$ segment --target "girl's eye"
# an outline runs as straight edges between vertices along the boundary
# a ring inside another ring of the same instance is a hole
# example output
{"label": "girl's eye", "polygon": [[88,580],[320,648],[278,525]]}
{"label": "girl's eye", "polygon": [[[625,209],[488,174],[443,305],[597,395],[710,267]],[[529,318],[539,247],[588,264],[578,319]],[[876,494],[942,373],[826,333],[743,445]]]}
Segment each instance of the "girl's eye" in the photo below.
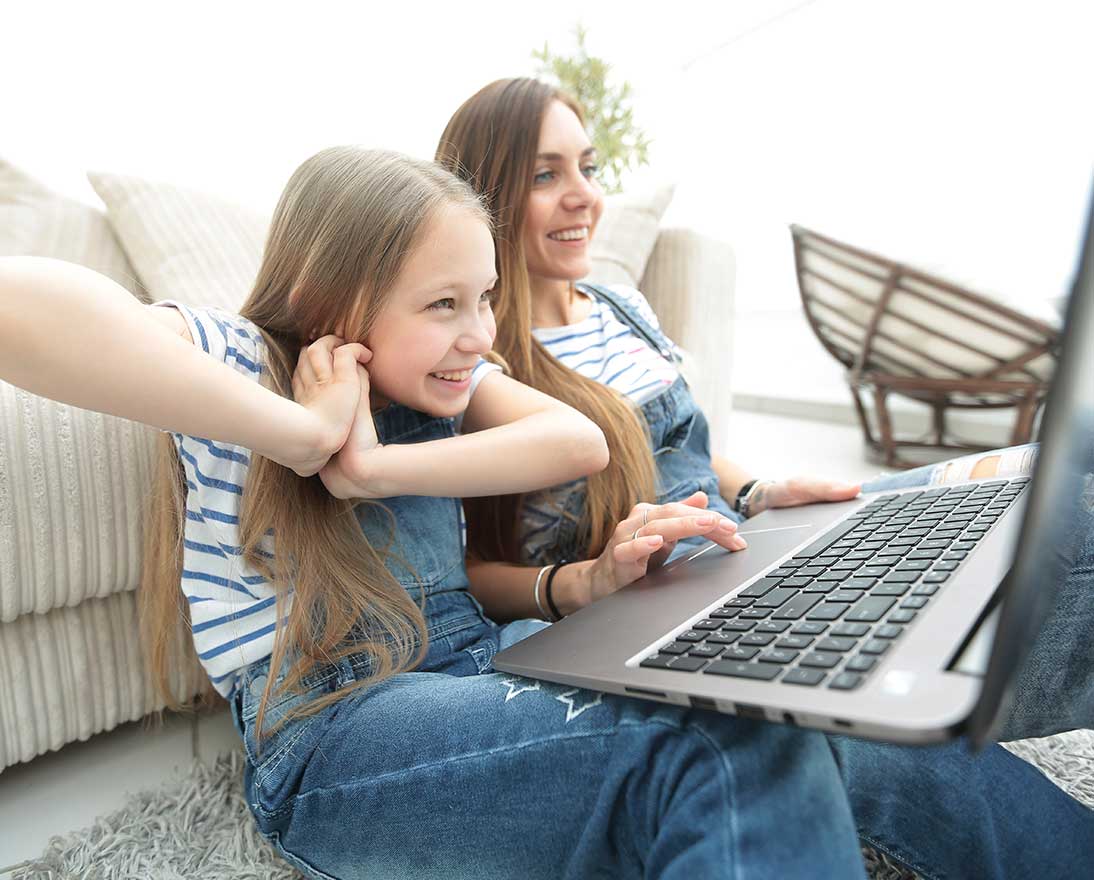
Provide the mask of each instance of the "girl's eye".
{"label": "girl's eye", "polygon": [[426,309],[433,310],[441,310],[451,308],[453,308],[455,302],[453,298],[445,298],[436,301],[430,304]]}
{"label": "girl's eye", "polygon": [[582,168],[582,173],[588,178],[595,177],[599,170],[599,165],[594,163],[587,165]]}
{"label": "girl's eye", "polygon": [[548,182],[553,176],[555,172],[548,170],[539,172],[534,175],[533,182],[535,184],[540,184]]}

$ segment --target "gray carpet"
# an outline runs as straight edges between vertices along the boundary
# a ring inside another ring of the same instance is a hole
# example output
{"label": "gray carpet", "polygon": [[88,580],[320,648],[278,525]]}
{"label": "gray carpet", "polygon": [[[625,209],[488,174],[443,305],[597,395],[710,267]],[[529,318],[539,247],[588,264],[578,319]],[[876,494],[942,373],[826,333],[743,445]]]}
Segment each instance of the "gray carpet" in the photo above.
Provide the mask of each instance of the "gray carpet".
{"label": "gray carpet", "polygon": [[[121,809],[98,819],[92,827],[54,838],[40,858],[13,871],[16,880],[146,880],[294,880],[301,875],[283,863],[255,829],[241,794],[242,758],[238,751],[220,756],[211,766],[196,761],[182,779],[158,789],[133,795]],[[1072,796],[1094,809],[1094,731],[1075,731],[1058,736],[1009,744],[1010,750],[1035,764]],[[872,880],[904,880],[915,877],[872,850],[863,853]]]}

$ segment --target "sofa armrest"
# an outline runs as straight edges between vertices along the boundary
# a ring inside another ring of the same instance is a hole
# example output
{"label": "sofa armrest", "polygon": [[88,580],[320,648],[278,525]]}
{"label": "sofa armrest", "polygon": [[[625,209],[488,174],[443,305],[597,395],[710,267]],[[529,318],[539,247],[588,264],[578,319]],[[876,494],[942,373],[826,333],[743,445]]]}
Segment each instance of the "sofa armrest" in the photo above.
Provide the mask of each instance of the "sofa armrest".
{"label": "sofa armrest", "polygon": [[710,424],[712,454],[724,454],[728,445],[729,420],[731,408],[731,368],[733,343],[733,300],[735,281],[735,257],[730,244],[701,235],[690,229],[666,228],[661,230],[641,281],[640,288],[657,314],[664,330],[686,353],[682,371]]}

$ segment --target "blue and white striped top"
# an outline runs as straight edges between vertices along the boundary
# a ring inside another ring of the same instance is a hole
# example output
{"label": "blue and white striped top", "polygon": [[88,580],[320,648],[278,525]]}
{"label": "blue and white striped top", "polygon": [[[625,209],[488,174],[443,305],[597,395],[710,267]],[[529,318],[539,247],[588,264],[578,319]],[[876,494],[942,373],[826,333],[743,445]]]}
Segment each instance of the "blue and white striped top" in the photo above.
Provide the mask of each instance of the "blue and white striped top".
{"label": "blue and white striped top", "polygon": [[[173,432],[173,437],[185,473],[187,489],[181,586],[189,605],[195,649],[217,692],[229,696],[245,666],[271,655],[276,622],[275,593],[270,583],[242,559],[239,543],[239,513],[250,460],[249,449]],[[256,326],[243,317],[216,308],[194,308],[175,301],[163,301],[156,305],[173,306],[183,315],[194,342],[209,354],[257,382],[265,369],[266,347]],[[499,367],[481,360],[472,375],[471,394],[484,375]],[[273,535],[266,535],[260,549],[267,554],[273,554]],[[284,604],[286,615],[291,604],[291,593]]]}
{"label": "blue and white striped top", "polygon": [[[627,324],[620,320],[610,305],[595,298],[590,314],[583,321],[561,327],[534,329],[534,335],[556,359],[582,375],[613,388],[637,402],[642,402],[673,383],[679,374],[675,366],[658,353]],[[624,285],[609,285],[608,289],[636,309],[643,318],[656,329],[660,330],[658,319],[645,298],[639,291]],[[679,353],[673,344],[674,353]]]}

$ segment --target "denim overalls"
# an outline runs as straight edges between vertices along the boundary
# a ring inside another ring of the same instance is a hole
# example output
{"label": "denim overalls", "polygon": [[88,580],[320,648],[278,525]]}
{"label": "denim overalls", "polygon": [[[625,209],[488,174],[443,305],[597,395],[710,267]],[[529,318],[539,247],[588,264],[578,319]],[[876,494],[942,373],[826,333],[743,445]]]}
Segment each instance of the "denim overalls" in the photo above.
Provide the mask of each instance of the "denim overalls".
{"label": "denim overalls", "polygon": [[[719,494],[718,478],[711,468],[709,426],[705,416],[696,403],[682,375],[673,384],[642,401],[639,405],[650,435],[657,475],[656,504],[680,501],[701,490],[708,496],[708,508],[740,523],[741,518]],[[555,511],[555,516],[544,522],[541,517],[527,523],[525,535],[534,530],[536,552],[525,550],[522,560],[527,565],[543,565],[563,559],[577,560],[586,558],[586,543],[579,532],[585,501],[586,480],[582,478],[562,486],[529,495],[528,502],[541,514]],[[636,309],[609,289],[597,285],[579,284],[581,291],[604,302],[612,308],[618,318],[664,357],[673,361],[672,345],[666,336],[646,321]],[[705,538],[698,536],[678,542],[671,559],[705,543]]]}
{"label": "denim overalls", "polygon": [[[456,498],[399,497],[384,501],[394,516],[395,548],[410,565],[391,562],[390,569],[415,600],[424,594],[430,645],[422,667],[340,700],[312,716],[290,720],[256,748],[255,720],[269,661],[249,666],[231,704],[246,746],[245,795],[259,828],[287,860],[310,876],[349,878],[456,878],[721,877],[862,877],[863,872],[853,825],[834,757],[819,734],[520,678],[491,671],[494,654],[548,624],[528,619],[497,627],[468,592]],[[422,442],[452,436],[453,424],[393,404],[374,416],[382,443]],[[359,662],[346,659],[312,675],[305,693],[272,700],[266,718],[274,724],[291,706],[332,691],[368,672]],[[391,520],[369,504],[357,510],[363,528],[378,547],[387,544]]]}

